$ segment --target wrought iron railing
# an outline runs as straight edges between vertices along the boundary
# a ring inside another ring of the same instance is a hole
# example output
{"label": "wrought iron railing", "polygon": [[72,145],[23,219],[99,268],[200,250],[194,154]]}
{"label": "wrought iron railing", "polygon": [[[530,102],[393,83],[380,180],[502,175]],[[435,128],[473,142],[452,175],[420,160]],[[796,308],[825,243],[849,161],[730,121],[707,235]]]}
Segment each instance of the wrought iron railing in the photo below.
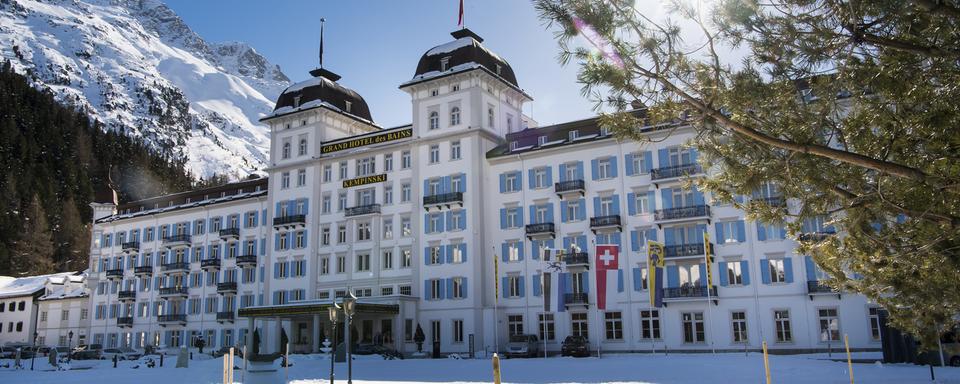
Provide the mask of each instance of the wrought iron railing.
{"label": "wrought iron railing", "polygon": [[276,217],[273,220],[273,224],[276,226],[283,225],[300,224],[304,224],[306,215],[302,214],[297,214],[295,215],[291,215]]}
{"label": "wrought iron railing", "polygon": [[424,205],[433,205],[455,203],[463,203],[463,192],[453,192],[447,193],[424,196],[422,199]]}
{"label": "wrought iron railing", "polygon": [[617,226],[621,226],[621,219],[620,215],[605,215],[607,216],[592,217],[590,220],[590,227],[593,228],[604,227]]}
{"label": "wrought iron railing", "polygon": [[[665,288],[664,291],[664,298],[708,298],[707,286],[692,285],[683,287]],[[711,286],[709,292],[711,297],[716,298],[717,296],[717,291],[716,286]]]}
{"label": "wrought iron railing", "polygon": [[529,224],[525,226],[525,233],[528,235],[540,234],[551,233],[555,233],[555,227],[554,223],[550,222],[548,223],[543,223]]}
{"label": "wrought iron railing", "polygon": [[702,173],[702,169],[700,165],[696,163],[690,163],[688,164],[683,164],[671,166],[656,168],[651,170],[651,180],[657,180],[675,178],[696,174]]}
{"label": "wrought iron railing", "polygon": [[576,179],[574,180],[567,180],[555,183],[555,193],[573,192],[585,190],[585,184],[584,180],[580,179]]}
{"label": "wrought iron railing", "polygon": [[678,207],[656,210],[654,219],[658,221],[673,220],[689,218],[708,217],[711,215],[710,206],[706,205],[694,205],[692,206]]}
{"label": "wrought iron railing", "polygon": [[381,204],[368,204],[364,205],[346,208],[344,215],[347,217],[363,215],[370,214],[376,214],[381,212]]}

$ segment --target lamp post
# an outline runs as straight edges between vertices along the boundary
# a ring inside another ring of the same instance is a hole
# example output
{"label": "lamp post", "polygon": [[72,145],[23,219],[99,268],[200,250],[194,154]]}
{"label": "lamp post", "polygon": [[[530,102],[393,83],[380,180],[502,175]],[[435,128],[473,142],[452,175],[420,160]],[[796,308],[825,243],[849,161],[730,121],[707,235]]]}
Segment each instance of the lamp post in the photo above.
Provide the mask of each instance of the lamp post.
{"label": "lamp post", "polygon": [[68,334],[68,362],[72,361],[72,338],[74,334],[71,330]]}
{"label": "lamp post", "polygon": [[328,307],[328,312],[329,318],[332,324],[331,328],[333,340],[333,346],[330,351],[330,383],[333,384],[335,376],[334,373],[334,364],[336,356],[337,339],[337,335],[338,311],[340,308],[334,300],[332,306]]}
{"label": "lamp post", "polygon": [[35,331],[33,335],[33,353],[31,357],[31,371],[35,370],[34,369],[34,364],[35,356],[38,350],[36,345],[37,343],[38,336],[38,332]]}
{"label": "lamp post", "polygon": [[356,299],[352,291],[343,300],[343,309],[346,316],[346,331],[345,340],[347,348],[348,378],[348,384],[352,384],[352,357],[351,346],[352,342],[351,333],[351,327],[352,317],[355,313]]}

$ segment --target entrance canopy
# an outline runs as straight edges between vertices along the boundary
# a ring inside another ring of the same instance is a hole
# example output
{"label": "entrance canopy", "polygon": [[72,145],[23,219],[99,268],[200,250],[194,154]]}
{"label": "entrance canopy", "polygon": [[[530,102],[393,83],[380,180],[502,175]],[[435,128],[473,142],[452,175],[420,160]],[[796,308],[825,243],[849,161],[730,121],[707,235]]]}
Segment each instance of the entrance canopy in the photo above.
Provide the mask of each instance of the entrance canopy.
{"label": "entrance canopy", "polygon": [[[328,301],[306,301],[280,305],[262,306],[255,306],[238,309],[238,317],[256,318],[271,318],[316,315],[322,315],[325,319],[328,313],[328,308],[334,304]],[[381,314],[394,315],[399,314],[399,304],[393,304],[365,303],[357,301],[356,306],[356,314]]]}

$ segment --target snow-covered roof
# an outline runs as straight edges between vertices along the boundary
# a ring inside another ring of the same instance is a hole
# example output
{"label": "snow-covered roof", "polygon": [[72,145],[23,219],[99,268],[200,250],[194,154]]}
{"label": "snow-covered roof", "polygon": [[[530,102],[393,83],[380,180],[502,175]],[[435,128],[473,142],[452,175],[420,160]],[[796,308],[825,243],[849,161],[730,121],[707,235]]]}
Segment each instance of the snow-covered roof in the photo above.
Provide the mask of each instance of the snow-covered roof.
{"label": "snow-covered roof", "polygon": [[32,295],[44,289],[46,284],[50,278],[63,278],[77,273],[73,272],[60,273],[44,275],[24,277],[19,278],[6,276],[0,276],[0,298],[14,297]]}
{"label": "snow-covered roof", "polygon": [[268,195],[266,190],[259,190],[261,191],[246,192],[198,201],[164,207],[162,207],[123,214],[118,214],[106,217],[96,220],[97,223],[110,222],[125,219],[132,218],[161,213],[182,209],[238,200]]}

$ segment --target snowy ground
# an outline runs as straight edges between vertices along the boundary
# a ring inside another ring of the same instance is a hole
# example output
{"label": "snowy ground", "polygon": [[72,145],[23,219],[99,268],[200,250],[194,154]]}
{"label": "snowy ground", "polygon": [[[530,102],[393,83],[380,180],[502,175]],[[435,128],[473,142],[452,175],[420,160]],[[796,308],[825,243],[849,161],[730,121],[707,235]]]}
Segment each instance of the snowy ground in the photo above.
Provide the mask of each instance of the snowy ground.
{"label": "snowy ground", "polygon": [[[510,359],[502,361],[502,376],[505,383],[593,383],[597,382],[674,383],[763,383],[763,362],[761,354],[752,353],[748,356],[737,354],[606,355],[603,359],[587,358]],[[176,383],[221,383],[222,360],[193,360],[188,369],[173,368],[175,359],[167,359],[163,368],[132,368],[135,362],[121,362],[119,368],[114,369],[110,361],[74,362],[74,368],[85,364],[92,369],[63,372],[29,371],[30,360],[26,360],[27,371],[14,371],[9,368],[0,368],[0,383],[8,384],[119,383],[135,382],[145,384]],[[492,382],[491,360],[382,360],[377,357],[358,357],[353,366],[355,382],[359,384],[388,383],[393,384],[423,382],[433,383],[462,382]],[[847,363],[826,360],[824,355],[770,356],[772,383],[849,383]],[[925,366],[903,365],[853,364],[856,383],[930,383],[929,368]],[[328,382],[329,362],[324,356],[293,356],[294,366],[289,369],[290,384],[319,384]],[[939,368],[935,369],[938,383],[960,383],[960,368]],[[346,382],[346,364],[336,364],[337,382]],[[48,369],[45,360],[37,359],[37,369]],[[871,358],[877,354],[856,354],[855,358]],[[234,379],[240,383],[242,373],[238,369]],[[276,382],[283,383],[283,375],[280,369]],[[11,361],[0,361],[0,366]]]}

